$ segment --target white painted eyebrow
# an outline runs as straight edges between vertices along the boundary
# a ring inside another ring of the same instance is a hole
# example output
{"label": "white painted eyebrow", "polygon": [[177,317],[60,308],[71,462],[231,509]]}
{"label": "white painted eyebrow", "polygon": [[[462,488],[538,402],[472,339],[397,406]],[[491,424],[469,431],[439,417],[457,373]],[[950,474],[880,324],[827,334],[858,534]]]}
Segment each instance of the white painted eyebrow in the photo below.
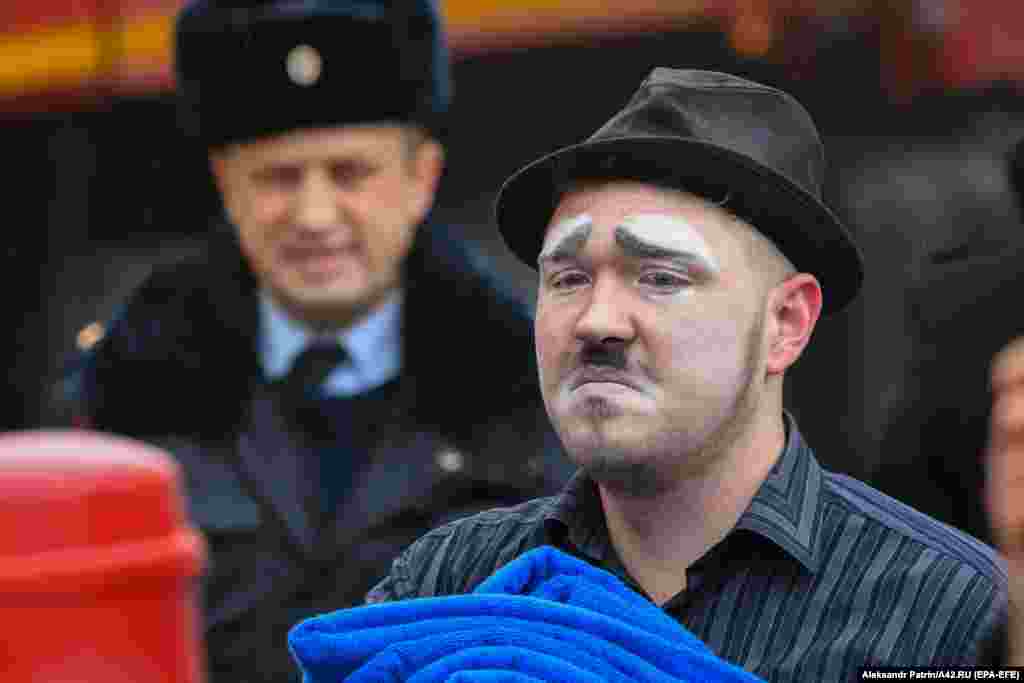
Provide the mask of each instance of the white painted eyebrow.
{"label": "white painted eyebrow", "polygon": [[558,222],[549,230],[548,237],[537,260],[539,266],[546,261],[569,258],[577,255],[584,245],[592,232],[593,222],[589,214],[584,213]]}
{"label": "white painted eyebrow", "polygon": [[628,215],[615,230],[615,243],[628,254],[637,258],[657,258],[698,265],[712,272],[719,272],[719,267],[712,254],[709,246],[694,226],[683,218],[667,214],[651,214]]}

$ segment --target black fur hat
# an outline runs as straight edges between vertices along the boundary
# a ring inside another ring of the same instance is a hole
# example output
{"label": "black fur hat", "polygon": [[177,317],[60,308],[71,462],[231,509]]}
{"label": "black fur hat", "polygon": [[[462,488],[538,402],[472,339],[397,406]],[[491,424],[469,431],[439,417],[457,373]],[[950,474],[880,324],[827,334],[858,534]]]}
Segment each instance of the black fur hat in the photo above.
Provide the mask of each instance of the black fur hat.
{"label": "black fur hat", "polygon": [[443,120],[449,105],[451,90],[448,52],[441,19],[433,0],[191,0],[177,17],[175,42],[175,62],[184,125],[210,148],[300,128],[386,121],[417,123],[439,139],[443,137]]}

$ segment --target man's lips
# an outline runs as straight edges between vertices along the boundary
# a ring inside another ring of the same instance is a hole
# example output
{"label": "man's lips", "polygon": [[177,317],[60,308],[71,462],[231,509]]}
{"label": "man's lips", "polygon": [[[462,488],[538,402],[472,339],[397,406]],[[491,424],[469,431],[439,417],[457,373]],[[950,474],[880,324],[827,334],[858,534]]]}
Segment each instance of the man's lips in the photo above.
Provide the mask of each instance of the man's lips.
{"label": "man's lips", "polygon": [[313,261],[321,259],[325,259],[341,257],[353,251],[353,248],[347,245],[339,246],[286,246],[281,248],[281,254],[287,261]]}
{"label": "man's lips", "polygon": [[586,365],[579,368],[570,375],[570,390],[574,390],[587,384],[598,383],[618,384],[639,391],[640,389],[636,381],[626,372],[608,366]]}

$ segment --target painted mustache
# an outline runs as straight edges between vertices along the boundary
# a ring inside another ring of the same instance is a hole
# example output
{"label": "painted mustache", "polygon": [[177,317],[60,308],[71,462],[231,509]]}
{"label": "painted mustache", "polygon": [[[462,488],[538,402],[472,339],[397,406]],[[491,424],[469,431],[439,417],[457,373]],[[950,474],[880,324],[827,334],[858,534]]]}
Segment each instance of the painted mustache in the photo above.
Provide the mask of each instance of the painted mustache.
{"label": "painted mustache", "polygon": [[603,342],[586,344],[581,351],[579,361],[579,366],[605,366],[616,370],[623,371],[627,369],[628,363],[624,344]]}
{"label": "painted mustache", "polygon": [[620,345],[594,344],[584,348],[580,355],[578,366],[569,376],[570,388],[575,389],[584,384],[592,382],[608,382],[621,384],[628,387],[639,390],[639,386],[632,374],[628,372],[628,363],[625,353],[625,349]]}

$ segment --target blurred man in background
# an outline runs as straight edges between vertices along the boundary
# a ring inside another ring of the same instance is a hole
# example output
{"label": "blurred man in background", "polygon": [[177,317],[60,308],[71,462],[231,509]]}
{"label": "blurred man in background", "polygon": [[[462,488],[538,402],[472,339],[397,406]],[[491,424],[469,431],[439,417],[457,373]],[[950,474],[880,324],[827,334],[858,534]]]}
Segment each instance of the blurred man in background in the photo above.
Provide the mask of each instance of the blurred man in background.
{"label": "blurred man in background", "polygon": [[538,396],[527,306],[441,227],[425,225],[442,172],[444,123],[450,97],[448,58],[437,9],[430,1],[316,0],[307,3],[194,0],[178,15],[175,60],[185,121],[205,144],[229,223],[212,233],[204,257],[155,272],[128,300],[105,337],[84,359],[73,382],[79,424],[141,438],[168,448],[183,466],[193,518],[205,531],[213,558],[205,586],[207,647],[213,680],[284,681],[297,675],[286,648],[286,630],[303,617],[357,603],[399,550],[431,527],[468,512],[556,490],[567,474]]}

